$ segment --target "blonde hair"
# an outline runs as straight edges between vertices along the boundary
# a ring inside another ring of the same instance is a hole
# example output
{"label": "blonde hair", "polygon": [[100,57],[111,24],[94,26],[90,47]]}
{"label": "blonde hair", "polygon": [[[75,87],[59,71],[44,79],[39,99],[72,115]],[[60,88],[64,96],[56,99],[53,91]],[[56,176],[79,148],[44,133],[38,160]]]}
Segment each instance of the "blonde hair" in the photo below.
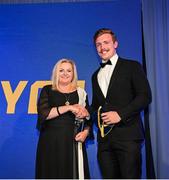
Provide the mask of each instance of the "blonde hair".
{"label": "blonde hair", "polygon": [[72,65],[73,73],[73,78],[71,84],[72,88],[77,88],[77,82],[78,78],[77,75],[77,71],[76,66],[73,60],[64,58],[62,59],[60,59],[55,65],[52,72],[52,78],[51,76],[52,85],[52,89],[54,90],[58,90],[59,88],[58,89],[59,77],[59,69],[61,64],[64,63],[70,63]]}

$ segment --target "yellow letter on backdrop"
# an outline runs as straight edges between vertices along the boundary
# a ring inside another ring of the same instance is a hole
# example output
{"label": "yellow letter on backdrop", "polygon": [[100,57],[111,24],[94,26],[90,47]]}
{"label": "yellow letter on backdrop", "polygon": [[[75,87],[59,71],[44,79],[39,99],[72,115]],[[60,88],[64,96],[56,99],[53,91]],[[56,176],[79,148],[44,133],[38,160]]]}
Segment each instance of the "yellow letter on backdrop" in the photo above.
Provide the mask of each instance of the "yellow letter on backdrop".
{"label": "yellow letter on backdrop", "polygon": [[11,87],[11,86],[9,81],[1,81],[1,83],[3,88],[7,103],[7,114],[11,114],[15,113],[15,107],[18,100],[22,93],[28,82],[29,81],[20,81],[19,83],[13,93]]}

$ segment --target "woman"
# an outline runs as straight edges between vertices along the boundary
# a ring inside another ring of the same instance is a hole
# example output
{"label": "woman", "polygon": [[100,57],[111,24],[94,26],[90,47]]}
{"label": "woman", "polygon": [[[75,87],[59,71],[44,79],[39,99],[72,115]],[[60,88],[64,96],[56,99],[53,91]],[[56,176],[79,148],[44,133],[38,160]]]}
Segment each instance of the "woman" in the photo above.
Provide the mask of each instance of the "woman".
{"label": "woman", "polygon": [[40,133],[37,151],[36,168],[36,178],[41,179],[46,179],[51,178],[56,179],[60,178],[69,179],[80,179],[89,178],[89,171],[88,166],[87,155],[84,142],[89,134],[91,127],[91,122],[89,119],[88,106],[88,100],[86,92],[81,88],[77,86],[77,73],[75,64],[72,60],[64,59],[59,60],[54,67],[52,77],[52,85],[48,85],[44,87],[41,91],[40,96],[38,103],[38,120],[37,127],[40,131]]}

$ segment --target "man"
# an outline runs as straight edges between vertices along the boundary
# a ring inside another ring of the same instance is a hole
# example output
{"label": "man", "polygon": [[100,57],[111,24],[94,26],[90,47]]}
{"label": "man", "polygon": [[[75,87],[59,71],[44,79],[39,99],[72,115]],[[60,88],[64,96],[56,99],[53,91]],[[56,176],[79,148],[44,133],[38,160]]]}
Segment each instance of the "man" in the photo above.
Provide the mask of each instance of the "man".
{"label": "man", "polygon": [[[140,113],[151,101],[151,92],[149,84],[140,64],[138,62],[124,59],[118,56],[116,51],[118,44],[115,34],[109,29],[104,28],[97,31],[94,36],[94,41],[98,54],[102,60],[101,67],[93,74],[92,79],[93,98],[91,107],[96,111],[98,111],[98,120],[100,131],[98,131],[98,160],[103,178],[126,178],[130,179],[133,178],[137,179],[141,178],[141,147],[144,137],[143,128]],[[106,128],[110,129],[106,132],[104,132]]]}

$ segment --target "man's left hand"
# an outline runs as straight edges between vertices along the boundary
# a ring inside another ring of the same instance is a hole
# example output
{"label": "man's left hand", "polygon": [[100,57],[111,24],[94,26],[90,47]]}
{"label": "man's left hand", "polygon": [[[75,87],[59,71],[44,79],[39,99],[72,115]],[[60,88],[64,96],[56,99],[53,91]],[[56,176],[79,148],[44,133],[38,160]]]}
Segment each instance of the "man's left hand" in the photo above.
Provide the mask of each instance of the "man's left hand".
{"label": "man's left hand", "polygon": [[103,113],[102,112],[101,116],[104,123],[108,125],[113,124],[119,123],[121,119],[121,118],[116,111],[111,111]]}

